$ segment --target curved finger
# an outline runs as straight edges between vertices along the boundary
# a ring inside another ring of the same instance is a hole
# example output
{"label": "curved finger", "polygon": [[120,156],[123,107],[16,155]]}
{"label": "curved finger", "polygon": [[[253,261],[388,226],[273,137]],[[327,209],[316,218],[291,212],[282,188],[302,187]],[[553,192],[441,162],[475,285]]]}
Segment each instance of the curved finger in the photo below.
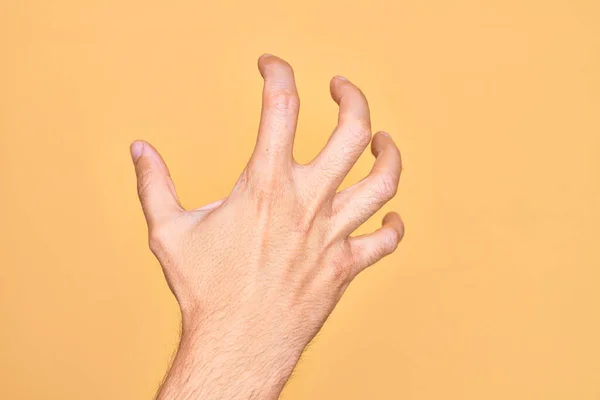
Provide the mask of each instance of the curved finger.
{"label": "curved finger", "polygon": [[375,263],[384,257],[394,252],[404,235],[404,225],[399,215],[394,212],[390,212],[384,217],[381,228],[372,233],[355,237],[348,238],[348,242],[354,263],[354,274],[357,274],[369,266]]}
{"label": "curved finger", "polygon": [[389,135],[383,132],[378,132],[373,139],[371,149],[376,159],[372,169],[367,177],[337,194],[333,200],[334,217],[333,226],[339,226],[342,236],[350,234],[375,213],[397,193],[402,166],[400,151]]}
{"label": "curved finger", "polygon": [[264,79],[261,117],[257,142],[253,156],[256,161],[263,161],[269,164],[273,163],[290,163],[293,159],[292,151],[300,104],[295,82],[293,70],[289,64],[276,56],[265,54],[259,58],[258,65],[260,72]]}
{"label": "curved finger", "polygon": [[336,190],[371,140],[371,127],[369,106],[366,98],[359,88],[345,78],[341,77],[336,77],[331,80],[330,89],[332,97],[339,106],[338,124],[326,145],[311,163],[315,167],[313,172],[322,175],[319,179],[324,181],[331,190]]}

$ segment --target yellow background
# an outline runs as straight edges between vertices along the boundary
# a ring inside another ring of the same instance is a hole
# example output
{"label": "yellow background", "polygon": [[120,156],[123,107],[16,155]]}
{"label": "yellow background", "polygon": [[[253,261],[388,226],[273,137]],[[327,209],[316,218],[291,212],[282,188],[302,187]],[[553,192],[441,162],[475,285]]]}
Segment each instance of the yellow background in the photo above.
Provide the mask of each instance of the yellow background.
{"label": "yellow background", "polygon": [[[298,160],[306,162],[320,149],[335,124],[337,109],[329,97],[328,80],[339,73],[355,81],[369,97],[374,128],[391,131],[403,151],[404,171],[398,197],[362,229],[373,230],[386,210],[399,209],[407,224],[406,237],[398,252],[358,278],[302,360],[282,398],[287,399],[600,399],[600,160],[600,4],[596,0],[526,1],[258,1],[47,1],[3,0],[0,6],[0,174],[1,180],[0,399],[149,399],[153,395],[178,340],[178,309],[146,244],[146,230],[137,199],[127,145],[139,137],[155,144],[168,162],[185,207],[196,207],[227,195],[253,148],[259,112],[261,83],[255,61],[263,51],[279,55],[294,66],[303,103],[295,151]],[[366,153],[345,184],[366,174],[373,159]]]}

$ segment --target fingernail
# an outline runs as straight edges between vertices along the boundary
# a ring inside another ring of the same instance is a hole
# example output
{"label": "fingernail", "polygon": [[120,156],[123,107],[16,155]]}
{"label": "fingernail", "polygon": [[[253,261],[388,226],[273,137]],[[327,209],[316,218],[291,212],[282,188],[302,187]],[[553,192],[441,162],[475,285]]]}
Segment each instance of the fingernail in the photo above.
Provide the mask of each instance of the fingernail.
{"label": "fingernail", "polygon": [[137,161],[142,154],[143,150],[143,143],[140,141],[135,141],[131,144],[130,149],[130,151],[132,159],[134,163],[137,162]]}
{"label": "fingernail", "polygon": [[268,53],[265,53],[263,54],[258,58],[261,59],[272,56],[272,55]]}
{"label": "fingernail", "polygon": [[336,79],[338,79],[342,81],[348,81],[348,79],[343,76],[338,76],[340,75],[336,76]]}
{"label": "fingernail", "polygon": [[391,139],[391,135],[384,131],[381,131],[380,134],[385,136],[386,137]]}

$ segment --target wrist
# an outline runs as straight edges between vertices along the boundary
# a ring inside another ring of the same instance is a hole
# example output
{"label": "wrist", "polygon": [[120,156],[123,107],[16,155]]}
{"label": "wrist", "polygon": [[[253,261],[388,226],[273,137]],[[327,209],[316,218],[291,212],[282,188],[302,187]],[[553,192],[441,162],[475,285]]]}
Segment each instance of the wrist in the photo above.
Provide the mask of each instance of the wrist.
{"label": "wrist", "polygon": [[[190,372],[191,378],[200,382],[202,387],[201,398],[220,398],[225,387],[228,392],[226,398],[231,399],[277,399],[300,356],[304,346],[293,346],[289,343],[274,342],[269,332],[256,332],[248,326],[248,322],[244,323],[230,319],[210,318],[196,312],[182,312],[182,335],[176,358],[174,363],[193,364]],[[227,320],[226,324],[218,322]]]}

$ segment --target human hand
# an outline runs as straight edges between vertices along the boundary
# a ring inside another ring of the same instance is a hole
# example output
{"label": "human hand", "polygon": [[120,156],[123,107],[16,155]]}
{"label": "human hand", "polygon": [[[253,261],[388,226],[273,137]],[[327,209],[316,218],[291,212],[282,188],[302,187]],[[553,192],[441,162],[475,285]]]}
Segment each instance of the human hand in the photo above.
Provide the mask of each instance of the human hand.
{"label": "human hand", "polygon": [[[299,102],[292,69],[286,62],[274,56],[264,55],[258,60],[259,69],[264,79],[263,104],[257,143],[249,162],[227,198],[198,209],[184,210],[180,204],[167,168],[157,151],[148,143],[137,141],[130,146],[138,181],[138,191],[148,226],[150,247],[162,266],[165,277],[180,306],[182,315],[182,338],[174,363],[159,393],[159,399],[220,399],[277,398],[305,347],[320,329],[352,279],[364,269],[395,250],[404,233],[403,223],[396,213],[387,214],[380,229],[370,234],[352,237],[355,230],[396,194],[401,168],[400,153],[389,135],[380,132],[371,137],[369,108],[365,97],[355,85],[340,76],[331,80],[331,96],[339,105],[338,124],[325,147],[311,163],[302,166],[293,160],[292,149],[299,108]],[[376,159],[371,173],[361,181],[338,193],[337,188],[369,143]]]}

